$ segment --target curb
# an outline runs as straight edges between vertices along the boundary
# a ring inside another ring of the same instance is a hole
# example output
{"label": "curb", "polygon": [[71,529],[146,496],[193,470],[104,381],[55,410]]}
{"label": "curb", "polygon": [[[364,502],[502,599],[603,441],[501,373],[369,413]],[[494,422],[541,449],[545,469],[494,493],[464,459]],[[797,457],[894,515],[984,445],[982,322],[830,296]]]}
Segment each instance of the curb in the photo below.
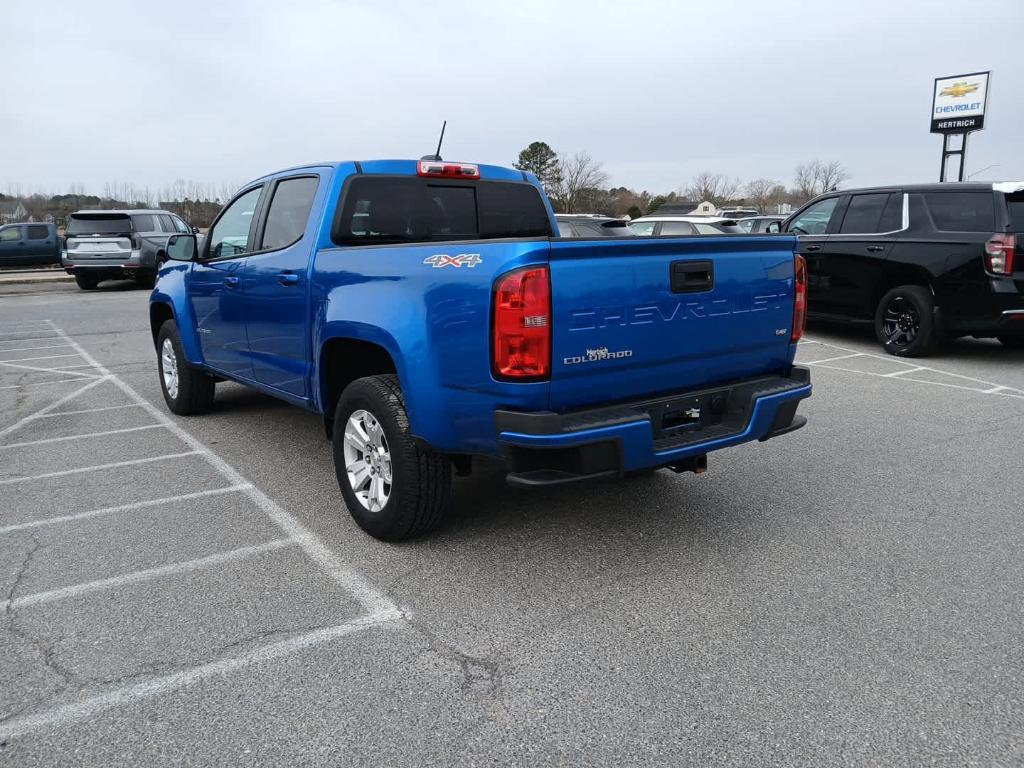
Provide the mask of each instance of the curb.
{"label": "curb", "polygon": [[0,272],[0,287],[7,285],[36,284],[49,283],[74,282],[75,278],[71,275],[41,275],[37,276],[23,275],[8,277],[3,277]]}

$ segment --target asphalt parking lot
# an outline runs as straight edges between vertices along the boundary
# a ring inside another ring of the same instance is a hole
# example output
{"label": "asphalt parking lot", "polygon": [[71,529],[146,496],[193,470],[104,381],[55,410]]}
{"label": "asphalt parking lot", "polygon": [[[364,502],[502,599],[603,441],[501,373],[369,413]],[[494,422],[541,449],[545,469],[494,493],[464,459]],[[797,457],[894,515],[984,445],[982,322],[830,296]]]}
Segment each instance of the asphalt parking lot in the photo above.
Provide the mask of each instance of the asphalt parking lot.
{"label": "asphalt parking lot", "polygon": [[362,534],[344,511],[319,418],[234,385],[220,385],[215,413],[190,420],[169,416],[160,397],[146,308],[148,293],[120,283],[87,294],[67,285],[0,288],[0,762],[19,766],[312,764],[317,765],[1018,765],[1024,762],[1024,535],[1020,489],[1024,468],[1024,355],[988,341],[962,340],[928,361],[890,359],[863,333],[812,327],[798,357],[813,368],[815,396],[800,407],[811,423],[794,435],[715,453],[703,477],[663,472],[626,481],[537,491],[508,488],[496,466],[457,483],[455,512],[436,535],[400,545],[385,545]]}

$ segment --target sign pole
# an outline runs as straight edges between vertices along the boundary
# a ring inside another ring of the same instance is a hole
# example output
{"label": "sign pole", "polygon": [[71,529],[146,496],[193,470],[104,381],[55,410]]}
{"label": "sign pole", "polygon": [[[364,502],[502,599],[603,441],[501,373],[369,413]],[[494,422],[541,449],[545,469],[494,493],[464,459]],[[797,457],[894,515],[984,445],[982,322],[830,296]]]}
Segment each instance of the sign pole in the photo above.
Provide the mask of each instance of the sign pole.
{"label": "sign pole", "polygon": [[[936,78],[934,83],[930,132],[943,134],[943,142],[939,182],[947,182],[948,161],[951,156],[957,156],[959,161],[957,180],[963,182],[965,175],[968,138],[971,132],[985,128],[985,116],[991,71],[984,71],[950,77]],[[954,142],[957,135],[960,139],[959,146]]]}

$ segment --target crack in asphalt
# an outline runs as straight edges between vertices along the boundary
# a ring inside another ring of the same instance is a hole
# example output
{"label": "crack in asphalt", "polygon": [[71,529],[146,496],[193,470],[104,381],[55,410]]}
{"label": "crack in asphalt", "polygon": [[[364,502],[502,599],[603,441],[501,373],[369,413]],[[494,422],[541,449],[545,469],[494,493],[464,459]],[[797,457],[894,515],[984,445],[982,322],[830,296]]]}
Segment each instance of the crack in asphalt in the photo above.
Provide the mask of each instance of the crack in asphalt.
{"label": "crack in asphalt", "polygon": [[413,619],[409,611],[402,609],[401,614],[404,623],[413,629],[425,639],[428,646],[425,652],[432,652],[453,661],[459,665],[463,679],[460,688],[465,693],[482,684],[490,697],[496,700],[501,697],[503,685],[502,670],[497,660],[489,658],[474,656],[461,651],[452,644],[443,641],[432,631],[424,625]]}

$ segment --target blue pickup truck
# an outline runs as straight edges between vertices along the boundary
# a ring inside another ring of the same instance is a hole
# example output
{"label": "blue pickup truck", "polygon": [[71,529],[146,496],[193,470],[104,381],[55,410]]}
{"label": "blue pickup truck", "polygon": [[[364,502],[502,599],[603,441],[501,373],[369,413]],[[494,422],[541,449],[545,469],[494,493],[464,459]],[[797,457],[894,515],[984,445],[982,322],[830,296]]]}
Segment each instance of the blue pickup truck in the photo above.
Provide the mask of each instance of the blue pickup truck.
{"label": "blue pickup truck", "polygon": [[343,498],[358,525],[381,540],[400,540],[436,528],[449,504],[453,473],[468,474],[476,456],[504,457],[511,484],[537,486],[636,473],[655,468],[703,472],[708,452],[749,441],[773,438],[804,426],[797,404],[812,393],[808,370],[792,365],[806,311],[806,269],[792,236],[754,236],[561,239],[543,188],[532,174],[501,167],[425,159],[328,163],[295,168],[266,176],[247,185],[218,215],[200,249],[193,234],[173,235],[149,308],[163,394],[170,410],[183,416],[210,410],[217,381],[234,380],[323,415]]}

